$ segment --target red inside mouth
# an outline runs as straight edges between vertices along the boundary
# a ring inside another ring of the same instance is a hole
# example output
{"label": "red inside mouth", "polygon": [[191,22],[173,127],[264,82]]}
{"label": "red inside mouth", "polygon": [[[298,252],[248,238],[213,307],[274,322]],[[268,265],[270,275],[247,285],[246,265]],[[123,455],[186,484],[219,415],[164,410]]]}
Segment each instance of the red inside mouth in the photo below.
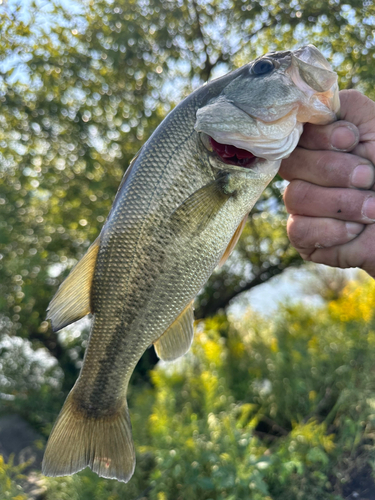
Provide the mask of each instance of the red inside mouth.
{"label": "red inside mouth", "polygon": [[219,143],[210,137],[210,143],[213,149],[218,155],[225,163],[230,164],[246,167],[250,165],[256,157],[251,152],[236,147],[232,145],[228,145]]}

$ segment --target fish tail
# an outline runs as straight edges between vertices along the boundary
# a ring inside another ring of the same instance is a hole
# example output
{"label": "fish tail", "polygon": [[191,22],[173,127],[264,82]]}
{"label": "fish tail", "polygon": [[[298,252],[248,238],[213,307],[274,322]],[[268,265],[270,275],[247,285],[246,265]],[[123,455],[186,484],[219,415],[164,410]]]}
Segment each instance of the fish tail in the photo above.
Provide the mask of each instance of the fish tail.
{"label": "fish tail", "polygon": [[124,404],[114,415],[102,417],[89,417],[78,407],[70,393],[55,424],[47,444],[42,465],[42,473],[47,476],[61,476],[70,475],[79,471],[88,466],[101,477],[111,478],[126,482],[132,477],[135,466],[135,452],[132,438],[130,418],[126,400],[124,400]]}

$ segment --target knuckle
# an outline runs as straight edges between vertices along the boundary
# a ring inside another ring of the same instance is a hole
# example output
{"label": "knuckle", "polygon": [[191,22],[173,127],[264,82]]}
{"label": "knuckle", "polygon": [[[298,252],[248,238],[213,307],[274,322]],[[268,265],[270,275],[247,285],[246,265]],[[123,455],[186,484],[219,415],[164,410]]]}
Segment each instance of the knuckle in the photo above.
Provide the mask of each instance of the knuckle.
{"label": "knuckle", "polygon": [[334,124],[330,125],[322,126],[322,129],[318,132],[317,142],[319,146],[320,147],[324,150],[328,150],[331,149],[331,137],[333,128]]}
{"label": "knuckle", "polygon": [[291,214],[295,214],[302,210],[305,203],[307,195],[310,189],[311,185],[307,182],[299,180],[293,180],[287,187],[284,194],[284,201],[287,211]]}
{"label": "knuckle", "polygon": [[299,216],[294,216],[290,218],[288,225],[288,236],[290,240],[292,245],[297,249],[304,249],[309,248],[309,238],[311,230],[311,224],[310,219],[305,217]]}
{"label": "knuckle", "polygon": [[351,267],[352,267],[348,253],[345,248],[344,248],[340,246],[340,247],[337,248],[337,264],[339,268],[345,269]]}
{"label": "knuckle", "polygon": [[315,125],[314,134],[314,141],[319,148],[326,150],[331,149],[331,136],[333,129],[337,126],[337,122],[336,122],[325,125]]}
{"label": "knuckle", "polygon": [[316,149],[317,147],[321,149],[329,149],[330,143],[330,137],[332,125],[322,125],[306,124],[304,127],[304,131],[301,137],[301,143],[309,149]]}
{"label": "knuckle", "polygon": [[278,173],[280,174],[283,179],[290,181],[292,178],[291,171],[293,168],[295,164],[295,151],[293,151],[291,155],[287,158],[282,160],[280,168]]}
{"label": "knuckle", "polygon": [[282,161],[279,173],[283,178],[289,181],[293,180],[298,179],[302,180],[308,173],[311,164],[315,164],[314,159],[315,151],[308,150],[303,148],[297,147],[291,154],[290,156]]}

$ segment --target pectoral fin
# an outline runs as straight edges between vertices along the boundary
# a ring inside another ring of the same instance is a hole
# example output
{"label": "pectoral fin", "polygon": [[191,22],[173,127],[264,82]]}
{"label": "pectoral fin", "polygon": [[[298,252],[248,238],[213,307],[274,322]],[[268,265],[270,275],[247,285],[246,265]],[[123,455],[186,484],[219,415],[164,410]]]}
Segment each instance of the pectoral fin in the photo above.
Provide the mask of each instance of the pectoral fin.
{"label": "pectoral fin", "polygon": [[219,263],[219,267],[221,267],[226,261],[234,249],[241,235],[247,221],[248,216],[249,214],[247,213],[237,228],[230,241]]}
{"label": "pectoral fin", "polygon": [[100,244],[99,236],[88,250],[85,256],[81,259],[61,285],[49,305],[47,312],[47,319],[51,320],[53,331],[57,331],[66,326],[80,319],[91,312],[90,303],[90,295],[95,266]]}
{"label": "pectoral fin", "polygon": [[159,358],[166,361],[172,361],[185,354],[189,349],[192,343],[194,334],[194,329],[193,322],[194,324],[193,302],[187,306],[172,324],[156,342],[154,342],[155,351]]}
{"label": "pectoral fin", "polygon": [[225,204],[232,194],[225,193],[225,177],[220,177],[199,189],[188,198],[175,210],[171,216],[171,222],[182,228],[188,228],[190,235],[202,232],[207,226],[210,221],[220,210]]}

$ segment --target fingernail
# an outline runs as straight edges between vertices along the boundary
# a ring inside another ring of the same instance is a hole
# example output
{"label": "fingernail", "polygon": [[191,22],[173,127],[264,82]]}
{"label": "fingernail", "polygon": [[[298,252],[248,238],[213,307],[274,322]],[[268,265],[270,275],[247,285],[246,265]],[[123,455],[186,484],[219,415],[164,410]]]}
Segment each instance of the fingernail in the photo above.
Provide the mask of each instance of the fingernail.
{"label": "fingernail", "polygon": [[374,183],[374,179],[375,175],[373,167],[369,165],[358,165],[352,173],[351,178],[351,183],[353,187],[360,188],[370,188]]}
{"label": "fingernail", "polygon": [[348,236],[352,238],[356,237],[357,235],[361,233],[364,227],[364,225],[359,223],[352,222],[348,222],[344,225],[346,226]]}
{"label": "fingernail", "polygon": [[356,128],[354,129],[348,125],[346,126],[341,126],[334,129],[331,135],[331,144],[333,148],[340,151],[344,151],[349,149],[355,145],[358,139],[358,133]]}
{"label": "fingernail", "polygon": [[363,215],[369,219],[373,221],[375,221],[375,199],[374,197],[370,197],[365,200],[365,201],[363,205],[362,212]]}

